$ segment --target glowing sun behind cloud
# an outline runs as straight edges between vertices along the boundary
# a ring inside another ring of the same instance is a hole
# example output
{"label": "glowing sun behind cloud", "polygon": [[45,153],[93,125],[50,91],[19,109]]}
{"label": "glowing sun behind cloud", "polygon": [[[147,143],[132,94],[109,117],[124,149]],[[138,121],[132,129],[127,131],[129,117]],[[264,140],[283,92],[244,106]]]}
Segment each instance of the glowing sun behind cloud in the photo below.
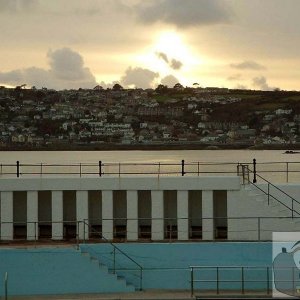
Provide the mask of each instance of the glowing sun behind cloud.
{"label": "glowing sun behind cloud", "polygon": [[154,46],[156,50],[157,51],[165,53],[168,57],[176,58],[177,59],[181,61],[186,62],[190,59],[191,55],[188,49],[185,45],[180,36],[174,32],[164,32],[159,35],[157,40]]}
{"label": "glowing sun behind cloud", "polygon": [[153,43],[143,50],[144,54],[138,55],[137,59],[139,64],[156,72],[159,72],[161,76],[165,76],[173,72],[177,78],[185,84],[189,75],[189,74],[196,65],[203,63],[203,60],[195,55],[193,53],[185,42],[183,37],[174,31],[164,31],[166,32],[161,32],[153,36]]}

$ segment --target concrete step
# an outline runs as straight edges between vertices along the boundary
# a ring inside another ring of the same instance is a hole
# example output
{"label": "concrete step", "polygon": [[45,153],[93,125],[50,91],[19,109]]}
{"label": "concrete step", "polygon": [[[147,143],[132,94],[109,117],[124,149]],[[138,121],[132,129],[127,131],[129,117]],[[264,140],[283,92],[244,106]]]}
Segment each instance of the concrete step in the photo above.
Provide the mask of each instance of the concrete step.
{"label": "concrete step", "polygon": [[111,271],[113,270],[109,270],[107,265],[102,263],[99,259],[98,257],[93,256],[86,250],[81,249],[79,250],[81,255],[89,259],[89,261],[99,269],[99,271],[104,272],[108,276],[112,278],[118,282],[118,285],[123,285],[126,290],[129,291],[135,291],[136,289],[134,285],[130,283],[127,282],[125,277],[117,274],[118,273]]}

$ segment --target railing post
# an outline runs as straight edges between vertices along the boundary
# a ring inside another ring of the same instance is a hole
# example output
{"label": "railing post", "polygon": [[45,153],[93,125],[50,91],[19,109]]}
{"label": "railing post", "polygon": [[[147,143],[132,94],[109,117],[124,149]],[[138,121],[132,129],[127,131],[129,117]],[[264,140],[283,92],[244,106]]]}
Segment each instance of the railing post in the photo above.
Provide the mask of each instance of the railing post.
{"label": "railing post", "polygon": [[267,294],[271,293],[270,292],[270,288],[269,275],[269,267],[267,267]]}
{"label": "railing post", "polygon": [[79,250],[79,229],[81,221],[77,221],[76,232],[76,238],[77,250]]}
{"label": "railing post", "polygon": [[43,168],[43,164],[41,162],[40,164],[40,177],[42,177]]}
{"label": "railing post", "polygon": [[257,182],[256,175],[256,159],[253,159],[253,183],[256,183]]}
{"label": "railing post", "polygon": [[35,245],[36,247],[37,239],[37,230],[38,222],[34,222],[34,229],[35,241]]}
{"label": "railing post", "polygon": [[113,250],[113,274],[115,274],[116,266],[116,262],[115,260],[116,256],[116,252],[115,254],[116,249],[114,245]]}
{"label": "railing post", "polygon": [[86,223],[84,219],[83,224],[83,239],[85,244],[86,238],[85,234],[86,230]]}
{"label": "railing post", "polygon": [[80,162],[79,167],[79,172],[81,178],[82,175],[82,166]]}
{"label": "railing post", "polygon": [[181,162],[181,175],[184,176],[185,174],[184,168],[185,166],[185,162],[183,159]]}
{"label": "railing post", "polygon": [[143,270],[144,269],[140,268],[140,291],[144,290],[143,289]]}
{"label": "railing post", "polygon": [[262,218],[258,217],[258,241],[262,240],[261,239],[261,219]]}
{"label": "railing post", "polygon": [[216,267],[217,275],[217,294],[219,294],[219,267]]}
{"label": "railing post", "polygon": [[16,174],[19,179],[20,173],[20,163],[18,160],[16,163],[17,173]]}
{"label": "railing post", "polygon": [[160,175],[161,163],[159,161],[158,166],[158,178]]}
{"label": "railing post", "polygon": [[244,267],[242,267],[241,270],[242,284],[242,293],[244,296],[245,291],[244,286]]}
{"label": "railing post", "polygon": [[8,272],[5,272],[4,283],[4,288],[5,300],[7,300],[8,294]]}
{"label": "railing post", "polygon": [[192,266],[190,270],[190,274],[191,288],[191,297],[193,297],[194,293],[194,279],[193,268]]}
{"label": "railing post", "polygon": [[288,184],[289,181],[289,162],[286,162],[286,180]]}
{"label": "railing post", "polygon": [[99,161],[99,177],[103,176],[102,175],[102,161]]}
{"label": "railing post", "polygon": [[268,195],[267,193],[268,199],[268,206],[270,203],[270,184],[269,181],[267,187],[268,185]]}

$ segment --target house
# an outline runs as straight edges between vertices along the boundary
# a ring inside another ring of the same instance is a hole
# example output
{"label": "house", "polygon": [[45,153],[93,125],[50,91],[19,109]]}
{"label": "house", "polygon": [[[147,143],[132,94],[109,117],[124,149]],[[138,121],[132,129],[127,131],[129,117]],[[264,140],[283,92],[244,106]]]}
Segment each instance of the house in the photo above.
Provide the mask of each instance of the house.
{"label": "house", "polygon": [[148,127],[148,124],[145,122],[141,123],[140,124],[140,129],[143,129]]}
{"label": "house", "polygon": [[190,110],[197,108],[197,104],[195,103],[188,103],[187,109]]}
{"label": "house", "polygon": [[205,143],[209,142],[213,142],[217,141],[218,137],[219,139],[218,135],[209,135],[211,136],[207,136],[200,139],[200,141]]}
{"label": "house", "polygon": [[277,109],[275,112],[276,115],[288,115],[292,113],[292,109]]}

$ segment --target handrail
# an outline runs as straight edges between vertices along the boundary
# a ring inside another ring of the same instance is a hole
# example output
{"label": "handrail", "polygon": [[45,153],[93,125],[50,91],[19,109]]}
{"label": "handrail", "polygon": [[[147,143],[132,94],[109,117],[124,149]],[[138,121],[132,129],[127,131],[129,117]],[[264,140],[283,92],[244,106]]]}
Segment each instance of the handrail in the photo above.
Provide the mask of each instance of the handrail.
{"label": "handrail", "polygon": [[[220,283],[224,282],[227,283],[231,282],[234,283],[239,283],[241,284],[240,288],[241,294],[245,295],[245,283],[249,282],[253,283],[255,282],[259,283],[264,282],[266,283],[266,294],[269,295],[271,291],[270,289],[271,285],[271,276],[270,272],[271,268],[270,266],[190,266],[190,283],[191,297],[195,296],[194,295],[195,287],[195,283],[199,282],[208,283],[216,283],[216,293],[220,295]],[[216,271],[216,279],[209,279],[211,280],[206,279],[200,280],[202,279],[195,279],[195,270],[200,270],[202,269],[210,269]],[[256,279],[246,280],[245,277],[245,270],[248,269],[262,271],[266,270],[265,276],[267,277],[263,280]],[[220,279],[220,270],[228,270],[230,269],[235,269],[240,271],[240,279]]]}
{"label": "handrail", "polygon": [[[268,206],[269,204],[269,198],[270,196],[275,200],[283,205],[287,208],[292,212],[292,219],[294,216],[294,212],[298,214],[300,217],[300,215],[299,211],[295,210],[294,207],[294,202],[295,202],[300,205],[300,202],[295,199],[295,198],[291,196],[281,189],[257,173],[250,169],[248,165],[246,167],[249,173],[255,174],[254,175],[254,176],[259,178],[268,184],[268,192],[265,191],[256,184],[256,180],[253,180],[253,182],[249,181],[250,183],[251,184],[268,196]],[[270,194],[270,186],[271,186],[279,191],[292,200],[292,207],[290,207],[281,201],[276,197],[274,195]]]}
{"label": "handrail", "polygon": [[[116,270],[115,261],[115,250],[117,250],[127,258],[135,264],[139,268],[140,272],[140,283],[139,290],[142,290],[143,288],[143,267],[122,250],[106,238],[103,236],[102,232],[97,231],[89,225],[86,221],[82,221],[84,225],[84,226],[88,226],[89,229],[100,236],[101,238],[112,246],[114,250],[114,259],[113,268],[114,274]],[[85,229],[84,230],[85,232]]]}

